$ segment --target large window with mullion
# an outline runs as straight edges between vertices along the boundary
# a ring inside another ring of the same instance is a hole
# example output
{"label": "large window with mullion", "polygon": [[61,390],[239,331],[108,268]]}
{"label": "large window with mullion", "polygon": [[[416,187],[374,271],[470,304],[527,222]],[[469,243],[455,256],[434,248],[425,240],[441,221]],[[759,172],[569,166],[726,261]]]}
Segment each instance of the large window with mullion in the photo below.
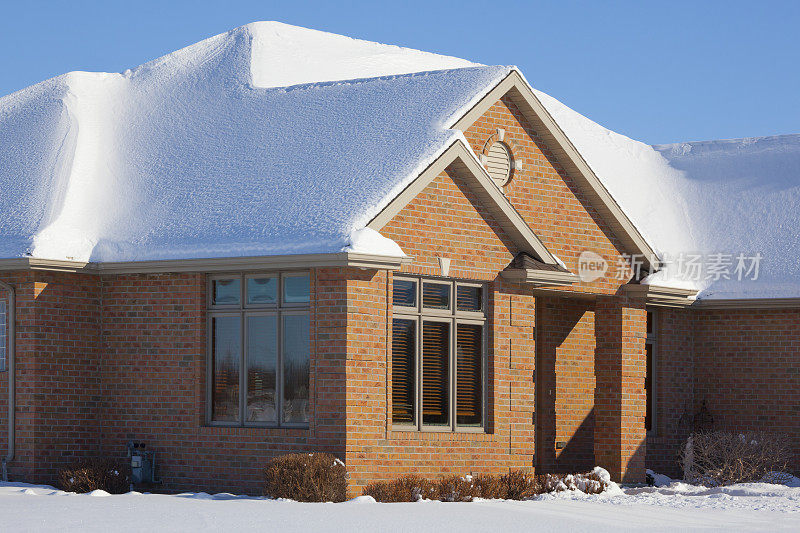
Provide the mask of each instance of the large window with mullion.
{"label": "large window with mullion", "polygon": [[399,429],[412,429],[442,431],[481,430],[484,421],[485,287],[480,284],[450,280],[403,277],[395,276],[393,286],[392,352],[392,423]]}
{"label": "large window with mullion", "polygon": [[308,426],[309,412],[310,321],[309,317],[310,283],[308,273],[284,273],[217,275],[209,277],[208,304],[209,352],[207,416],[210,423],[217,425],[279,426]]}

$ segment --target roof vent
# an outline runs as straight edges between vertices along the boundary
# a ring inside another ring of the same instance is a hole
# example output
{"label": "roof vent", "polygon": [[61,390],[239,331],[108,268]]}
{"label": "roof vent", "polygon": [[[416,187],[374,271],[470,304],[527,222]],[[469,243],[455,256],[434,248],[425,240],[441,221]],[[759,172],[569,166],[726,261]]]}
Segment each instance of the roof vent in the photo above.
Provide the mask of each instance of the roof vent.
{"label": "roof vent", "polygon": [[485,165],[488,173],[498,186],[502,187],[509,181],[512,165],[512,157],[509,149],[503,142],[495,142],[490,148],[485,159]]}

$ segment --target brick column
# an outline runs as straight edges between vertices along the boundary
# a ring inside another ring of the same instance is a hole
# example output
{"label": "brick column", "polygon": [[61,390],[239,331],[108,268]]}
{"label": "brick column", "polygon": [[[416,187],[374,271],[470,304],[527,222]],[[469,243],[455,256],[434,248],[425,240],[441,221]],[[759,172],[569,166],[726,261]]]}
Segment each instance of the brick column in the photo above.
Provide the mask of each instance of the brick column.
{"label": "brick column", "polygon": [[646,432],[644,424],[646,403],[644,384],[646,369],[645,340],[646,336],[646,314],[643,302],[631,300],[624,297],[597,297],[595,312],[596,347],[595,362],[596,385],[595,392],[595,461],[610,472],[614,480],[626,482],[643,482],[645,478],[645,444]]}

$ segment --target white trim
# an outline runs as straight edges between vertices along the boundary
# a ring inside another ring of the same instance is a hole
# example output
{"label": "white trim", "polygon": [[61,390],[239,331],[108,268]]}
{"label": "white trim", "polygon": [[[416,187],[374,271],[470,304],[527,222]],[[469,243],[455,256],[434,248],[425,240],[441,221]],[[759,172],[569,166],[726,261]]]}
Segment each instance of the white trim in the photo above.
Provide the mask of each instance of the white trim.
{"label": "white trim", "polygon": [[399,194],[377,215],[366,226],[378,232],[426,187],[447,168],[452,165],[460,176],[470,179],[476,195],[492,213],[504,228],[519,249],[539,258],[547,264],[557,264],[556,260],[495,183],[481,164],[474,153],[462,140],[458,139],[438,158],[430,165],[408,186]]}
{"label": "white trim", "polygon": [[536,96],[531,87],[517,70],[513,70],[467,112],[453,123],[450,128],[465,131],[493,105],[507,94],[514,103],[518,106],[542,139],[546,142],[567,171],[576,181],[600,214],[611,226],[618,238],[632,251],[644,255],[644,265],[655,270],[659,265],[650,265],[650,259],[658,256],[620,207],[582,156]]}
{"label": "white trim", "polygon": [[770,299],[766,298],[736,299],[718,299],[696,300],[692,307],[698,309],[796,309],[800,308],[800,298],[797,297],[793,298],[774,298]]}
{"label": "white trim", "polygon": [[691,289],[685,289],[644,284],[625,284],[622,289],[631,297],[636,298],[644,298],[647,305],[662,307],[688,307],[695,303],[695,298],[698,291]]}
{"label": "white trim", "polygon": [[511,281],[522,283],[528,283],[537,286],[558,286],[571,285],[579,281],[579,277],[570,272],[555,271],[528,269],[512,269],[499,272],[502,277]]}
{"label": "white trim", "polygon": [[263,256],[140,261],[93,263],[32,258],[10,259],[0,259],[0,271],[32,270],[78,272],[97,274],[152,273],[187,272],[219,272],[249,270],[305,269],[317,267],[352,267],[368,269],[398,270],[404,265],[413,262],[412,257],[398,257],[346,252]]}

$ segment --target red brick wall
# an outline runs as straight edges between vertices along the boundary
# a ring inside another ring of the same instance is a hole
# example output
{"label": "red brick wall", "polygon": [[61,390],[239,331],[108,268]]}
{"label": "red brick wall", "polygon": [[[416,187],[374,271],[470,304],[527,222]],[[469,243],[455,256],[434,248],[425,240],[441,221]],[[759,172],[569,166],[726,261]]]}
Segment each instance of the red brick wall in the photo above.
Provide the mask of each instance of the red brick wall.
{"label": "red brick wall", "polygon": [[343,301],[347,278],[335,268],[312,271],[312,290],[311,423],[309,429],[224,428],[205,425],[206,347],[206,277],[201,274],[164,274],[108,276],[103,278],[104,311],[103,336],[105,346],[103,380],[108,409],[103,430],[104,454],[123,455],[128,440],[143,440],[157,453],[164,490],[242,491],[259,494],[262,471],[268,459],[278,454],[321,450],[343,455],[345,323]]}
{"label": "red brick wall", "polygon": [[[77,459],[94,455],[99,448],[98,433],[103,404],[100,383],[100,289],[97,277],[76,274],[47,272],[3,274],[2,279],[15,286],[16,302],[16,457],[10,468],[11,475],[31,480],[52,482],[60,469]],[[7,451],[7,391],[8,373],[0,374],[0,402],[3,449]]]}
{"label": "red brick wall", "polygon": [[694,313],[695,334],[694,385],[694,409],[699,409],[704,400],[714,420],[714,428],[733,431],[758,430],[787,433],[794,444],[795,459],[794,468],[800,471],[800,309],[746,309],[742,310],[699,310]]}
{"label": "red brick wall", "polygon": [[658,350],[656,362],[657,411],[654,430],[647,436],[647,468],[673,476],[683,475],[677,460],[677,453],[694,426],[694,421],[705,405],[706,412],[713,418],[713,429],[729,431],[761,430],[787,433],[795,444],[794,470],[800,470],[800,372],[800,309],[745,309],[739,310],[659,309],[658,314]]}
{"label": "red brick wall", "polygon": [[407,254],[413,257],[414,263],[410,266],[404,266],[402,271],[428,275],[440,275],[438,256],[451,257],[450,277],[484,280],[491,280],[512,261],[517,251],[514,245],[501,226],[475,196],[474,192],[465,180],[448,168],[434,180],[381,230],[381,234],[396,241]]}
{"label": "red brick wall", "polygon": [[683,309],[660,308],[655,310],[657,338],[655,365],[655,400],[656,410],[652,429],[647,434],[647,467],[655,471],[674,477],[683,476],[677,461],[677,453],[689,434],[691,425],[689,421],[694,412],[694,389],[695,385],[694,362],[695,356],[694,343],[694,311]]}
{"label": "red brick wall", "polygon": [[539,418],[540,440],[538,448],[540,467],[547,472],[563,472],[589,469],[595,466],[594,451],[594,407],[595,373],[595,326],[593,302],[573,299],[550,298],[538,298],[537,313],[539,362],[540,367],[537,376],[540,388],[540,405],[537,412]]}
{"label": "red brick wall", "polygon": [[623,281],[614,279],[620,256],[625,251],[617,238],[554,156],[513,103],[504,97],[490,108],[486,113],[464,132],[475,153],[485,152],[497,138],[497,128],[505,129],[504,142],[509,146],[515,159],[522,161],[522,169],[513,171],[510,182],[504,187],[506,196],[549,250],[560,258],[571,272],[577,273],[578,257],[586,249],[602,255],[609,264],[609,275],[589,283],[581,283],[567,290],[614,294]]}

